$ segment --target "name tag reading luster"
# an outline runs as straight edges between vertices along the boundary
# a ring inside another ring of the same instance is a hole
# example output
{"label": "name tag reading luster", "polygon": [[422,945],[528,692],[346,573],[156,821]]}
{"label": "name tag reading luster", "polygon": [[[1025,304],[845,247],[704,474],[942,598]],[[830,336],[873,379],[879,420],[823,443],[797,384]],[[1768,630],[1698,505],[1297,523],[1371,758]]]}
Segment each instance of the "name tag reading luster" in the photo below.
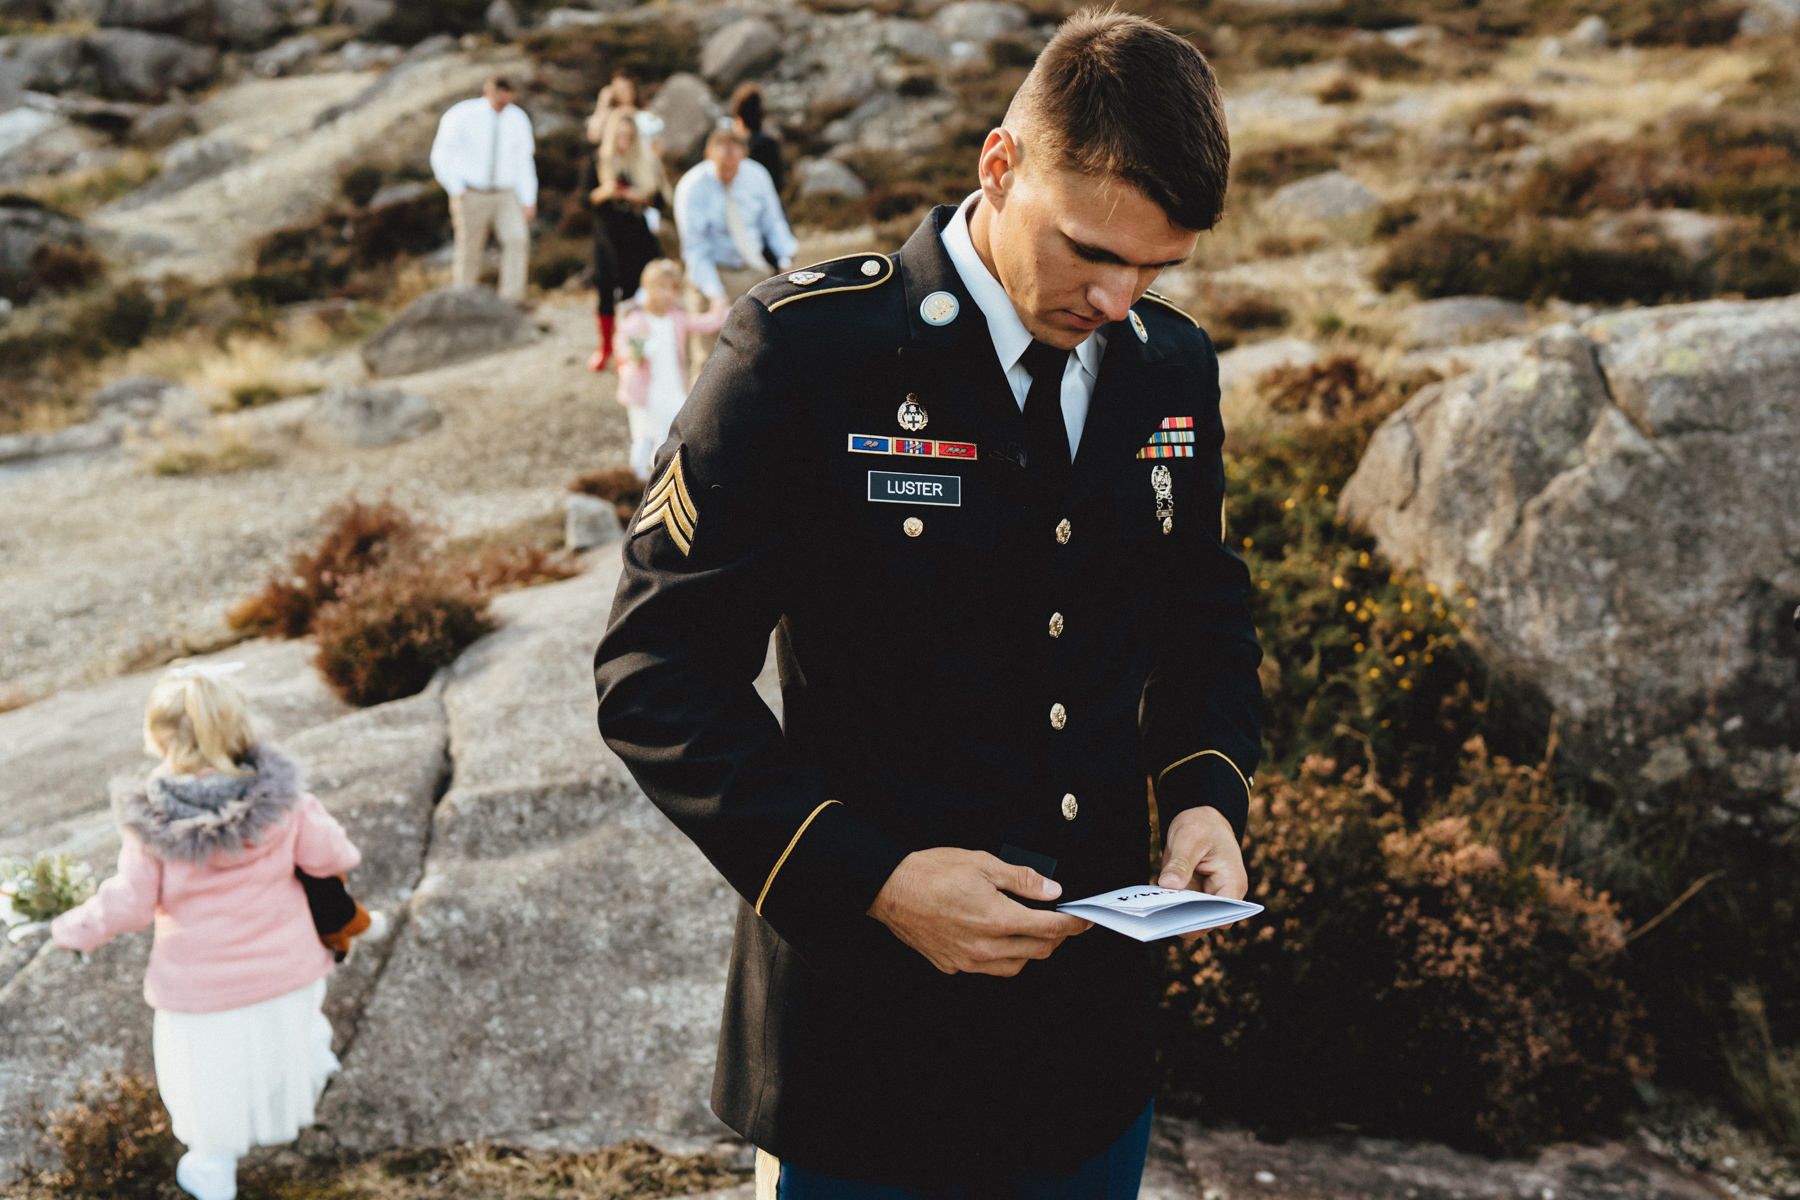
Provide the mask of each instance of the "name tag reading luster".
{"label": "name tag reading luster", "polygon": [[869,501],[947,506],[960,506],[960,477],[955,475],[935,475],[874,471],[868,471],[868,497]]}

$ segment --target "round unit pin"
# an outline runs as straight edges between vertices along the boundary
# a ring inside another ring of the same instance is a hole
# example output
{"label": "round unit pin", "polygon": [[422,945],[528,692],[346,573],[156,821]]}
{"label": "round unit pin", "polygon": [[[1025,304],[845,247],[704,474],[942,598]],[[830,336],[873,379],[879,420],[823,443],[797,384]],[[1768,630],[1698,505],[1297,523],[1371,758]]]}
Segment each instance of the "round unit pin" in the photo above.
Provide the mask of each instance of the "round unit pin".
{"label": "round unit pin", "polygon": [[1134,311],[1129,311],[1129,317],[1130,323],[1140,342],[1147,343],[1148,339],[1147,331],[1138,314]]}
{"label": "round unit pin", "polygon": [[959,303],[955,296],[945,291],[937,291],[926,296],[922,301],[920,307],[921,317],[929,324],[935,326],[945,326],[955,319],[959,311]]}
{"label": "round unit pin", "polygon": [[907,536],[916,538],[922,535],[924,527],[923,521],[916,517],[909,517],[903,523],[903,531]]}
{"label": "round unit pin", "polygon": [[882,261],[875,259],[868,259],[863,262],[860,269],[862,274],[867,277],[873,277],[881,273],[882,267]]}

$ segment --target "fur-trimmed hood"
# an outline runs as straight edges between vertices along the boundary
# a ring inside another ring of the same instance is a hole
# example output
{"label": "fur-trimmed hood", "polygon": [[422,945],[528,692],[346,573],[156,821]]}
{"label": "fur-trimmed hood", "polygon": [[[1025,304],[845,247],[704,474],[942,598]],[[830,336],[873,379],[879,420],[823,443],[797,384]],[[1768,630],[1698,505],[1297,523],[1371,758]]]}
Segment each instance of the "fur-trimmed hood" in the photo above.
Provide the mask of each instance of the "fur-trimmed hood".
{"label": "fur-trimmed hood", "polygon": [[299,765],[272,747],[259,743],[251,747],[242,765],[250,770],[248,774],[152,775],[143,780],[120,778],[112,783],[112,807],[119,826],[134,835],[151,855],[166,860],[205,864],[217,853],[236,853],[256,843],[262,832],[283,820],[304,794]]}

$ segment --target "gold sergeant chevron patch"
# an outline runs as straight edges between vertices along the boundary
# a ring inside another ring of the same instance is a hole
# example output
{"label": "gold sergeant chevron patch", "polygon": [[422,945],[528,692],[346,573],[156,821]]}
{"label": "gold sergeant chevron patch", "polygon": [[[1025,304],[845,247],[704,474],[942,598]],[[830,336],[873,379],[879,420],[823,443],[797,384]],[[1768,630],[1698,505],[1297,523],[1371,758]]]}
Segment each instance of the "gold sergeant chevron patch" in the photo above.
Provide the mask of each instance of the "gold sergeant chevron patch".
{"label": "gold sergeant chevron patch", "polygon": [[685,447],[680,445],[660,478],[645,495],[635,526],[633,537],[639,536],[660,525],[665,528],[671,539],[684,556],[689,555],[699,516],[690,494],[683,467]]}

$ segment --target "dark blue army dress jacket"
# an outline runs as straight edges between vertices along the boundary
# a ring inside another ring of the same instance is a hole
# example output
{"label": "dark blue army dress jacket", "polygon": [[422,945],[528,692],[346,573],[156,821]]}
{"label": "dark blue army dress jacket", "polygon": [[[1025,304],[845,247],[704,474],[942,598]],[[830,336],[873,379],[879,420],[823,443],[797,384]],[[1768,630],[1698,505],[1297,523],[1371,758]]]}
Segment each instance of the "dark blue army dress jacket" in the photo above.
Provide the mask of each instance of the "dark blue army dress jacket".
{"label": "dark blue army dress jacket", "polygon": [[[660,453],[624,549],[625,571],[596,661],[600,730],[654,802],[692,839],[742,896],[712,1104],[720,1118],[759,1147],[814,1170],[879,1182],[920,1184],[1071,1169],[1119,1137],[1153,1096],[1151,954],[1143,945],[1096,927],[1011,978],[943,974],[866,913],[885,881],[908,852],[943,846],[1047,856],[1068,900],[1145,881],[1151,870],[1147,779],[1164,824],[1190,806],[1213,805],[1241,832],[1260,744],[1258,662],[1244,563],[1224,546],[1218,366],[1210,340],[1184,312],[1151,295],[1113,325],[1065,494],[1049,496],[1023,464],[1027,430],[984,323],[938,237],[954,209],[941,207],[895,256],[856,255],[765,281],[734,306],[712,357]],[[786,728],[752,689],[775,628]]]}

